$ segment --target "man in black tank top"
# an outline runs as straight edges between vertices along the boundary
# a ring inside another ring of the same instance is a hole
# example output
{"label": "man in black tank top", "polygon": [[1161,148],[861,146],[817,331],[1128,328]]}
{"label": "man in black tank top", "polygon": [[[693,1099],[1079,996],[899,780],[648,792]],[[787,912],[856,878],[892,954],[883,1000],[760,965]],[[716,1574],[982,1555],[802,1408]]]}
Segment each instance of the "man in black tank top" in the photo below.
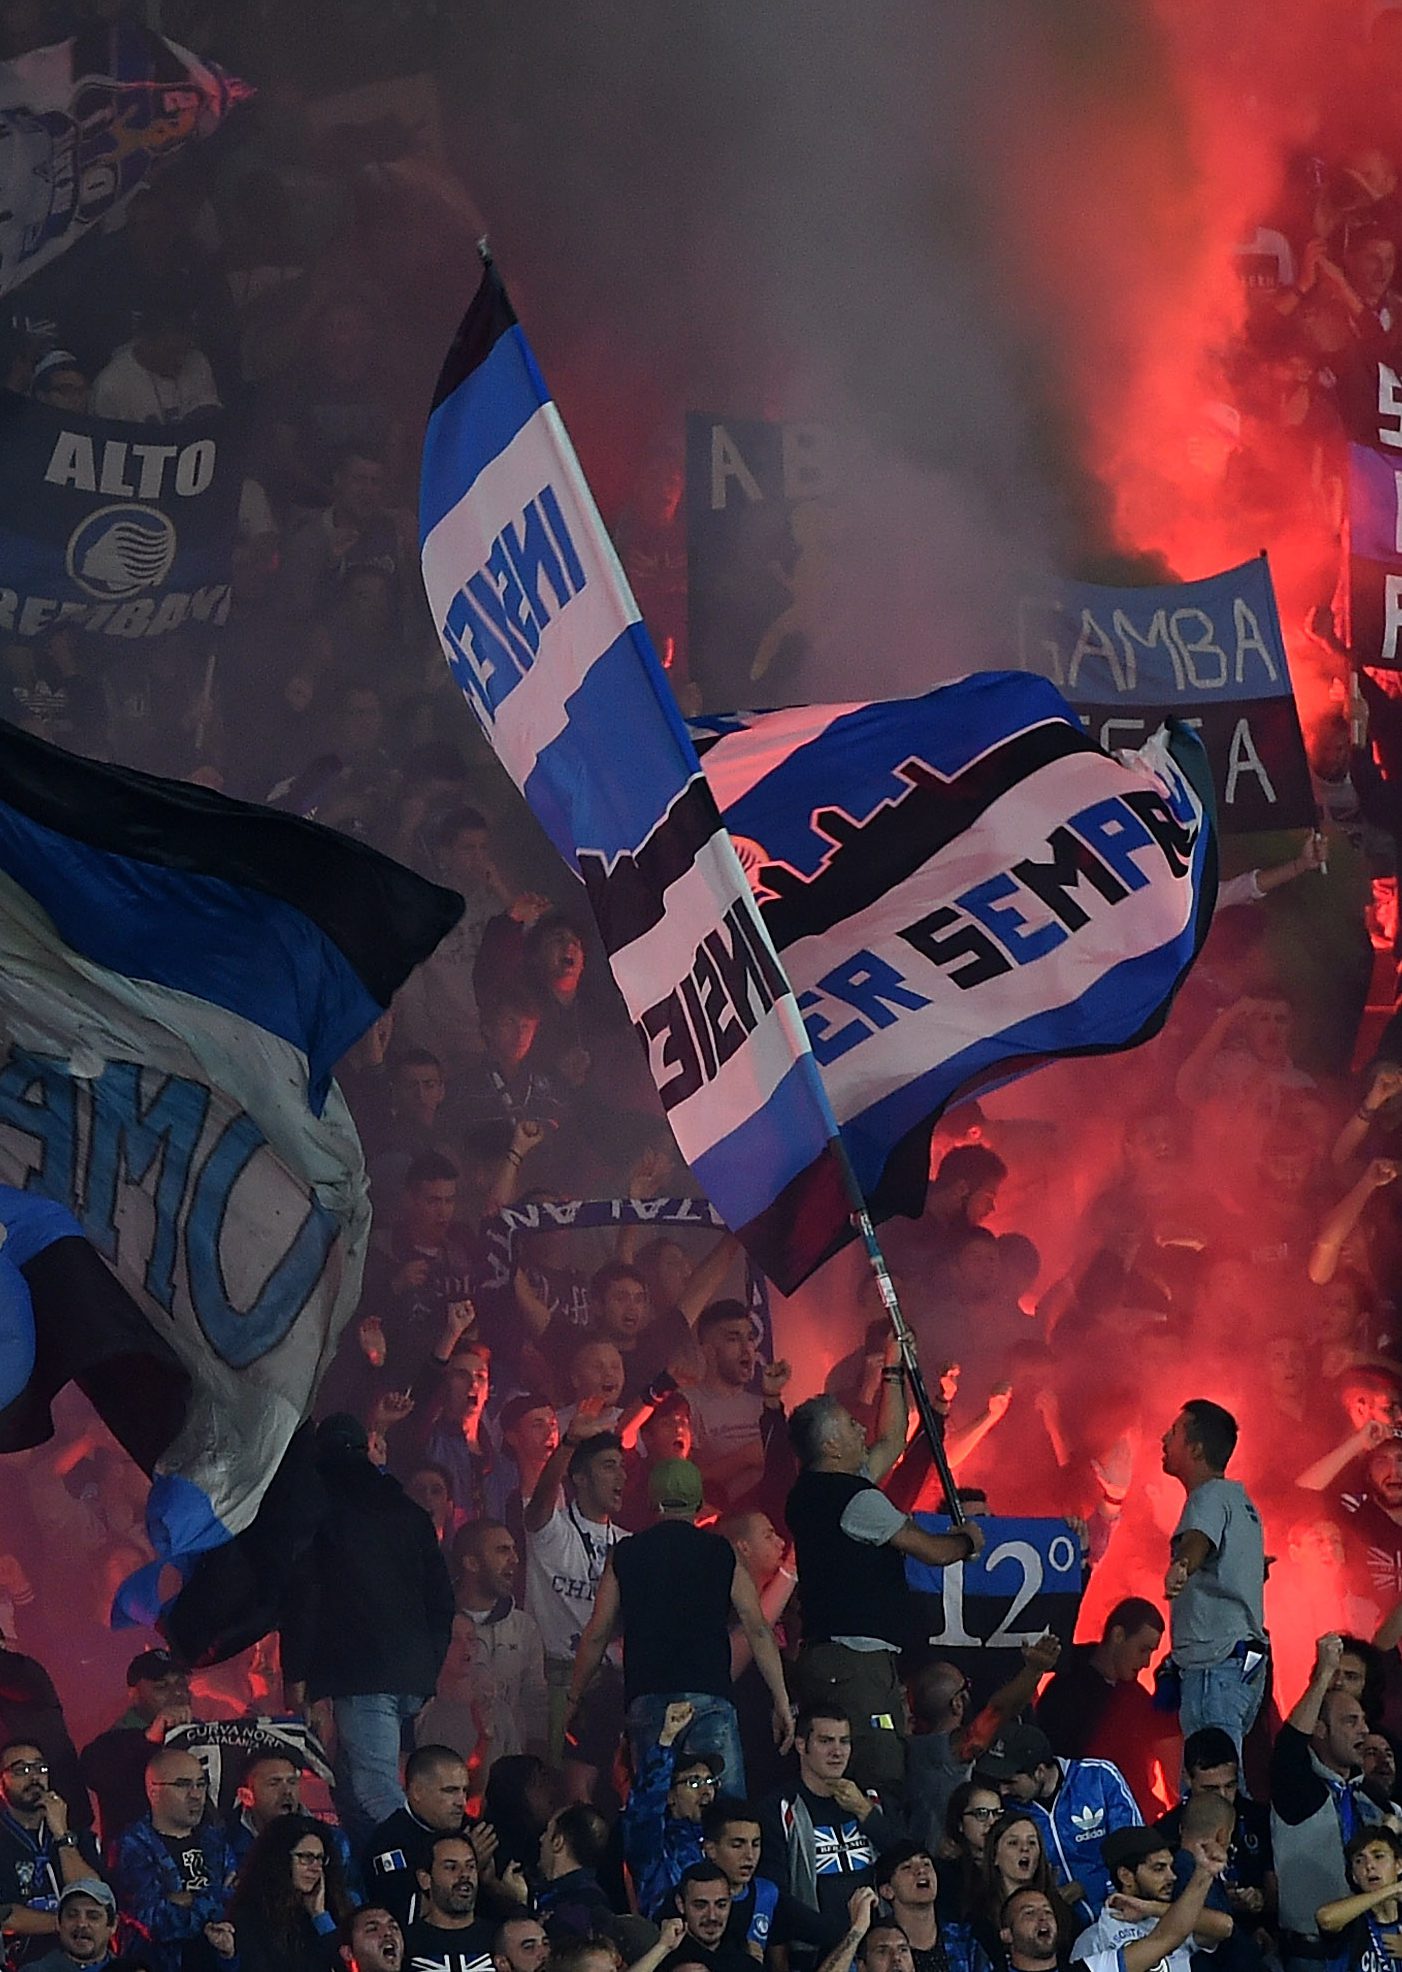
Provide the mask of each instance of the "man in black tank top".
{"label": "man in black tank top", "polygon": [[794,1539],[804,1635],[794,1683],[801,1705],[834,1704],[852,1721],[850,1776],[858,1787],[897,1801],[903,1796],[908,1718],[897,1665],[909,1626],[909,1598],[903,1566],[907,1554],[939,1568],[973,1557],[983,1546],[983,1532],[974,1524],[934,1537],[922,1531],[878,1489],[907,1446],[909,1411],[898,1347],[893,1335],[886,1349],[878,1440],[868,1448],[864,1431],[837,1399],[821,1394],[799,1406],[790,1420],[790,1437],[802,1471],[788,1498],[786,1517]]}
{"label": "man in black tank top", "polygon": [[695,1713],[686,1738],[689,1751],[715,1753],[723,1761],[727,1792],[744,1792],[744,1768],[731,1684],[730,1623],[734,1611],[773,1700],[776,1727],[786,1749],[792,1742],[793,1714],[773,1633],[762,1612],[753,1581],[723,1537],[694,1525],[703,1500],[701,1474],[689,1460],[661,1460],[649,1478],[649,1499],[659,1516],[655,1524],[612,1550],[597,1591],[593,1615],[581,1639],[570,1686],[569,1706],[575,1708],[599,1665],[616,1628],[623,1630],[625,1697],[635,1768],[656,1742],[669,1704],[689,1702]]}

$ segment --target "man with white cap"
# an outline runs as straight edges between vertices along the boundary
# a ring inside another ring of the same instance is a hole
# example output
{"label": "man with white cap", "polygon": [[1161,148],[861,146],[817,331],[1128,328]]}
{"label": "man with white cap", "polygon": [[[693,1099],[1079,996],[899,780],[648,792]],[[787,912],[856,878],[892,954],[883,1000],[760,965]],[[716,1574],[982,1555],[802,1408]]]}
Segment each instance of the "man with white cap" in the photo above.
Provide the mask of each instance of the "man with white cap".
{"label": "man with white cap", "polygon": [[773,1700],[776,1731],[786,1750],[793,1737],[793,1714],[772,1629],[763,1614],[754,1582],[724,1537],[695,1525],[704,1494],[700,1470],[687,1459],[662,1459],[649,1477],[649,1499],[658,1516],[655,1524],[612,1549],[599,1584],[592,1617],[582,1637],[570,1686],[569,1706],[577,1706],[618,1627],[623,1631],[627,1719],[636,1768],[656,1743],[669,1706],[684,1702],[694,1709],[687,1737],[690,1752],[715,1752],[724,1763],[728,1790],[743,1793],[743,1758],[731,1686],[730,1622],[734,1611]]}

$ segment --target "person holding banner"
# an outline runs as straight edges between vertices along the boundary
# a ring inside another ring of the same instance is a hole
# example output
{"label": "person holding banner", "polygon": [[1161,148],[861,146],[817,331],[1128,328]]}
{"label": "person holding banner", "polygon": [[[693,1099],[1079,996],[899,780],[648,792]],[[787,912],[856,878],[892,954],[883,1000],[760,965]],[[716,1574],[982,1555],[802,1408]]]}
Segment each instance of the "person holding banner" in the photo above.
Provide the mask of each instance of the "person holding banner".
{"label": "person holding banner", "polygon": [[909,1627],[904,1558],[907,1554],[938,1568],[974,1557],[983,1547],[982,1529],[968,1523],[940,1536],[924,1533],[878,1489],[905,1450],[909,1421],[904,1369],[894,1335],[885,1349],[878,1437],[869,1448],[862,1428],[836,1399],[819,1394],[797,1407],[790,1421],[790,1438],[802,1472],[788,1498],[786,1517],[794,1540],[805,1633],[794,1680],[799,1704],[834,1703],[852,1719],[851,1779],[861,1788],[900,1798],[905,1785],[908,1720],[898,1660]]}

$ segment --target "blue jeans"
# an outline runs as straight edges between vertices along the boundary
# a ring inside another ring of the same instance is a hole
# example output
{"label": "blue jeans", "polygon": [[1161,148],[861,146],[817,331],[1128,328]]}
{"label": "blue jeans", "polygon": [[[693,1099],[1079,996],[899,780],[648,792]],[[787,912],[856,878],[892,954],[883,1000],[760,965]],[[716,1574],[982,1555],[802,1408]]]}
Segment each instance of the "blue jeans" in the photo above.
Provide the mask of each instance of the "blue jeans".
{"label": "blue jeans", "polygon": [[636,1698],[627,1709],[627,1724],[635,1773],[645,1754],[656,1746],[668,1705],[685,1702],[693,1705],[695,1716],[679,1742],[687,1753],[717,1755],[724,1763],[716,1793],[744,1798],[745,1791],[744,1762],[735,1707],[729,1700],[698,1692],[678,1691],[663,1695],[646,1695]]}
{"label": "blue jeans", "polygon": [[1201,1667],[1178,1666],[1181,1680],[1180,1725],[1185,1743],[1192,1733],[1206,1726],[1217,1726],[1232,1738],[1240,1764],[1243,1743],[1260,1709],[1267,1681],[1265,1661],[1258,1663],[1249,1677],[1244,1677],[1241,1659],[1235,1657],[1214,1665]]}
{"label": "blue jeans", "polygon": [[337,1742],[335,1766],[337,1810],[354,1848],[358,1848],[379,1823],[405,1805],[400,1769],[402,1722],[415,1716],[425,1702],[421,1697],[386,1692],[335,1698],[332,1702]]}

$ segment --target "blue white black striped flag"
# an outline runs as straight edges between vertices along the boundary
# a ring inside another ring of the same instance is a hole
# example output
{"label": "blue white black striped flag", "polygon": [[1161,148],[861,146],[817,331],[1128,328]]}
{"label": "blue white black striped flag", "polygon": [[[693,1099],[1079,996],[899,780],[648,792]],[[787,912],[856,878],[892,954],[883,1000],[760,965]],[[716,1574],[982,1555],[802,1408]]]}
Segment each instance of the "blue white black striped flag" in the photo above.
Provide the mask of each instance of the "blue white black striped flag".
{"label": "blue white black striped flag", "polygon": [[847,1236],[849,1207],[830,1141],[837,1129],[796,1006],[560,417],[496,273],[489,267],[440,378],[423,451],[420,515],[424,582],[450,667],[489,739],[561,854],[585,883],[615,977],[648,1059],[678,1145],[706,1193],[773,1281],[790,1289]]}
{"label": "blue white black striped flag", "polygon": [[[0,721],[0,1228],[0,1453],[35,1445],[52,1435],[51,1400],[67,1382],[81,1387],[120,1442],[153,1478],[146,1520],[155,1554],[190,1579],[166,1627],[191,1659],[242,1647],[277,1622],[275,1572],[293,1561],[292,1543],[269,1537],[265,1501],[295,1490],[281,1470],[358,1294],[370,1217],[362,1150],[331,1071],[461,914],[462,901],[347,836],[209,791],[77,758]],[[154,1615],[157,1567],[124,1595],[127,1615]]]}
{"label": "blue white black striped flag", "polygon": [[1136,754],[1109,754],[1094,742],[1051,683],[1026,673],[987,671],[910,700],[796,709],[691,722],[698,752],[792,986],[857,1175],[878,1211],[921,1209],[932,1120],[952,1101],[1057,1057],[1127,1049],[1157,1031],[1209,925],[1217,887],[1211,783],[1204,750],[1190,728],[1173,723]]}

